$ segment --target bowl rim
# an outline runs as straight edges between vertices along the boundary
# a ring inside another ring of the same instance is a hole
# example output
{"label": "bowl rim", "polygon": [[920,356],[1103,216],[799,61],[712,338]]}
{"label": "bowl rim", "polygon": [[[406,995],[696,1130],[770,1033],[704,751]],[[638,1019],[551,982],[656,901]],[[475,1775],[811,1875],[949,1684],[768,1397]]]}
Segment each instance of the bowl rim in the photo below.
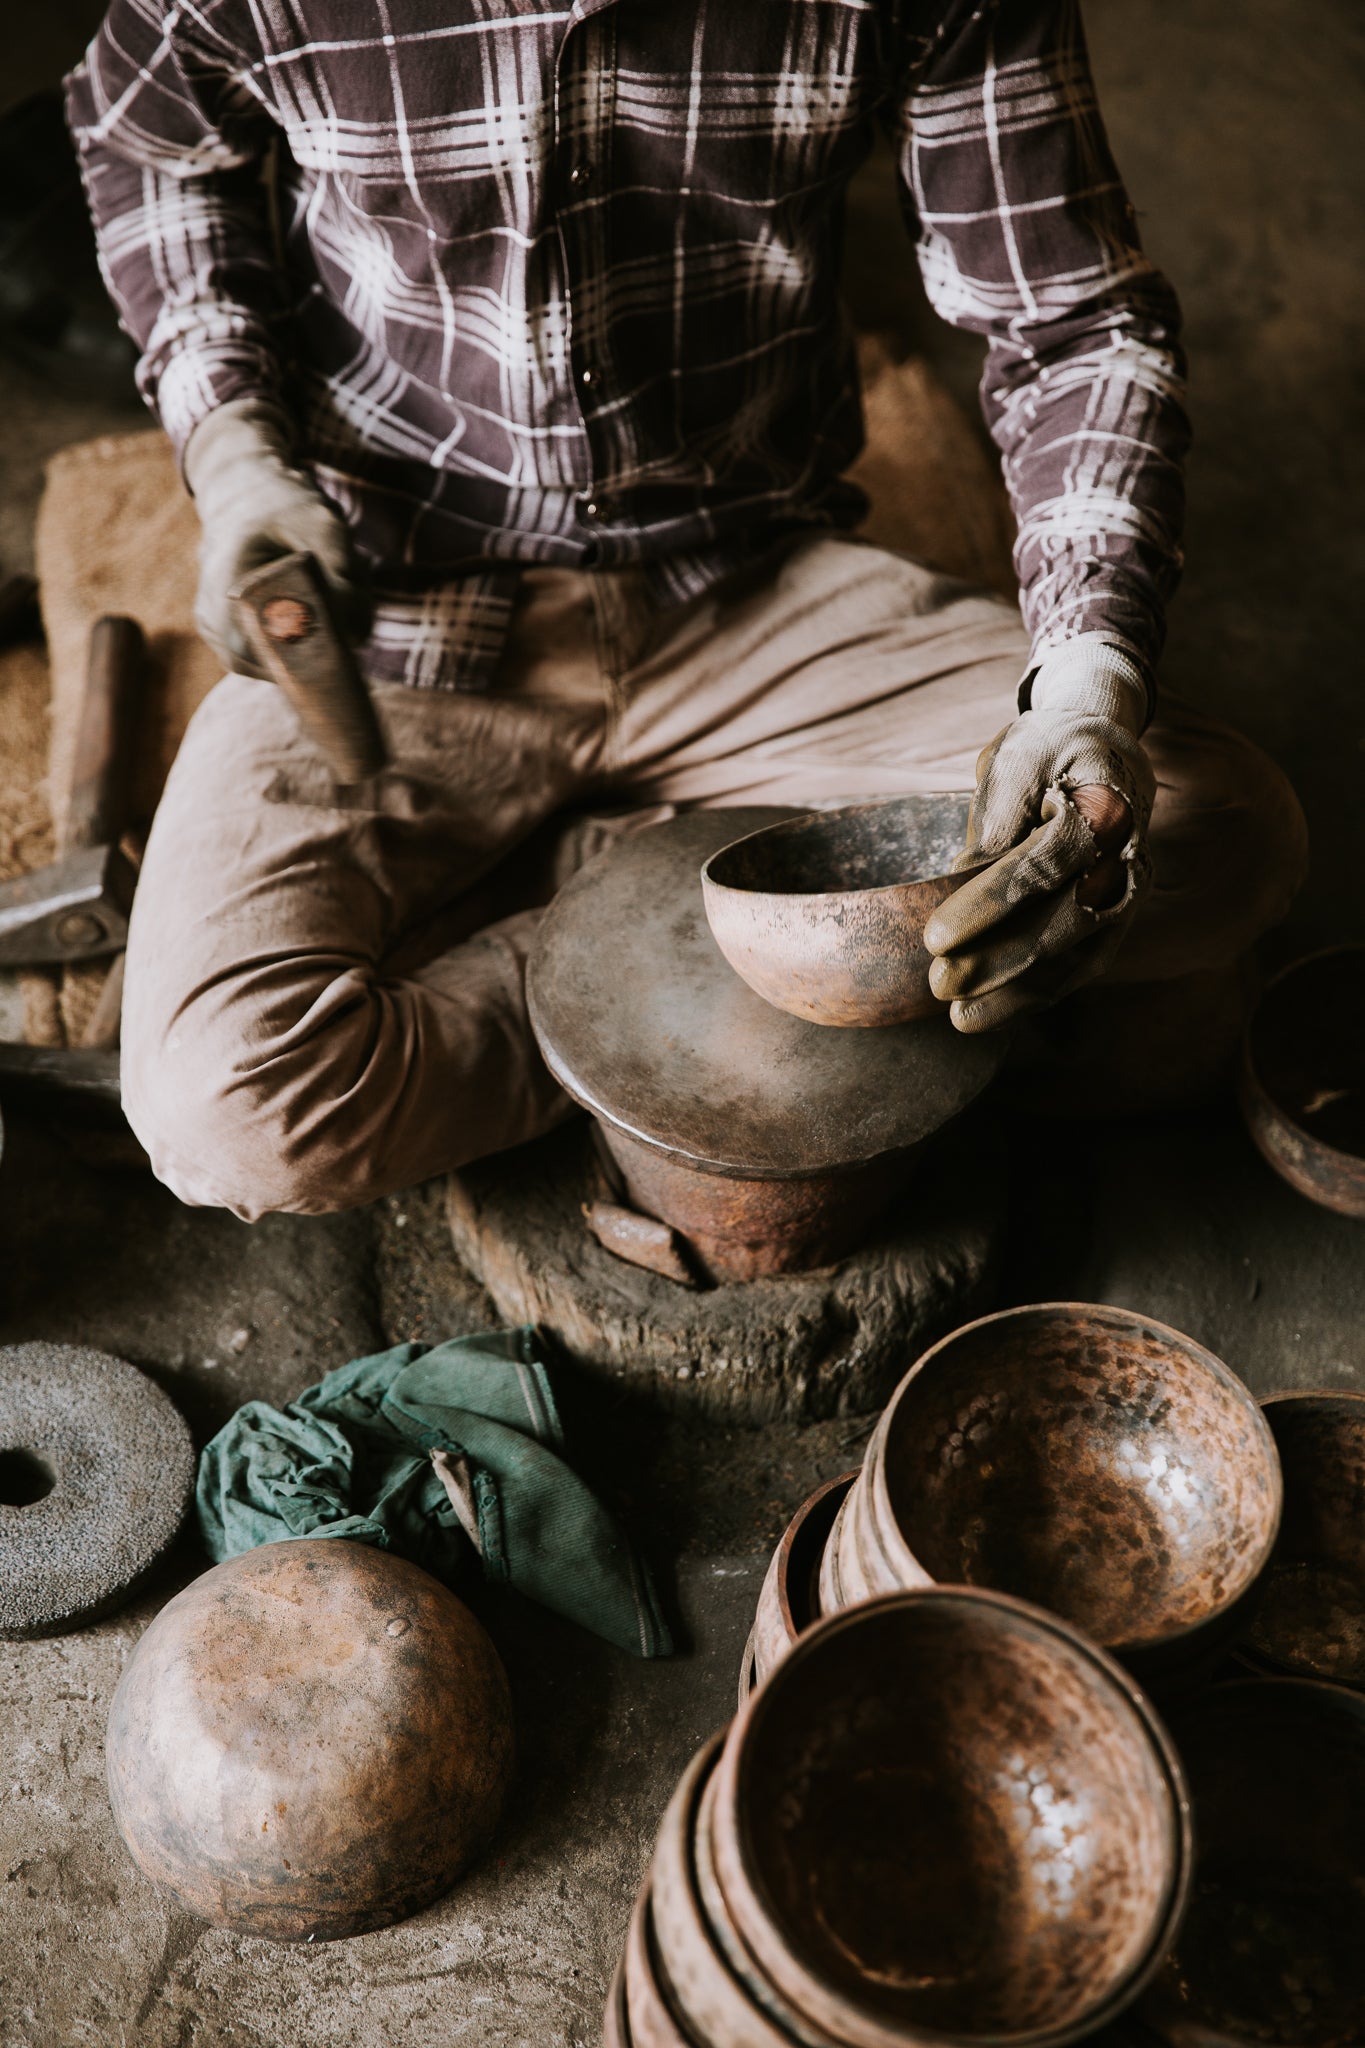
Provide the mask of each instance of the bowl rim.
{"label": "bowl rim", "polygon": [[1242,1086],[1249,1091],[1254,1090],[1259,1105],[1320,1157],[1338,1163],[1360,1176],[1365,1176],[1365,1154],[1335,1147],[1315,1134],[1295,1118],[1271,1090],[1258,1065],[1253,1046],[1254,1033],[1265,1001],[1275,990],[1299,971],[1328,959],[1355,953],[1365,960],[1365,940],[1340,941],[1301,955],[1281,966],[1258,991],[1247,1014],[1243,1029],[1241,1046]]}
{"label": "bowl rim", "polygon": [[[754,1849],[751,1812],[743,1793],[753,1745],[783,1683],[831,1637],[891,1611],[944,1606],[1001,1612],[1062,1644],[1093,1669],[1101,1684],[1127,1708],[1151,1751],[1169,1800],[1164,1831],[1167,1866],[1159,1899],[1153,1907],[1146,1947],[1122,1983],[1110,1988],[1099,2003],[1067,2023],[1005,2034],[946,2033],[941,2027],[925,2031],[900,2018],[880,2025],[870,2013],[859,2038],[936,2048],[1058,2048],[1087,2039],[1135,2001],[1155,1976],[1178,1930],[1188,1904],[1194,1857],[1191,1800],[1179,1752],[1146,1693],[1117,1660],[1070,1622],[1014,1595],[966,1585],[937,1584],[875,1596],[821,1619],[805,1632],[731,1722],[715,1767],[718,1778],[727,1778],[740,1873],[768,1939],[755,1944],[751,1919],[728,1900],[738,1929],[762,1970],[791,2002],[805,2006],[796,1986],[811,1987],[820,1999],[853,2001],[801,1961],[778,1922]],[[768,1961],[774,1950],[785,1953],[791,1973],[776,1979]]]}
{"label": "bowl rim", "polygon": [[708,856],[699,870],[704,896],[711,893],[739,902],[752,903],[759,900],[776,900],[796,906],[829,904],[843,900],[889,897],[946,880],[965,882],[992,865],[1000,856],[992,856],[965,867],[866,888],[795,891],[756,888],[718,880],[712,871],[716,863],[755,840],[794,835],[818,819],[892,809],[912,799],[934,796],[971,798],[972,791],[937,791],[933,792],[906,792],[900,796],[806,811],[797,816],[769,823],[737,837]]}
{"label": "bowl rim", "polygon": [[1303,1401],[1342,1400],[1354,1404],[1358,1403],[1365,1415],[1365,1390],[1319,1386],[1310,1388],[1297,1388],[1280,1390],[1258,1397],[1260,1406],[1265,1409],[1278,1405]]}
{"label": "bowl rim", "polygon": [[[1226,1363],[1195,1338],[1155,1318],[1113,1304],[1067,1301],[1017,1304],[962,1324],[927,1349],[909,1369],[888,1402],[873,1442],[880,1436],[883,1449],[889,1444],[901,1401],[919,1375],[960,1339],[994,1324],[1050,1314],[1098,1313],[1173,1339],[1213,1369],[1211,1377],[1243,1404],[1260,1437],[1276,1484],[1272,1518],[1253,1572],[1235,1592],[1206,1614],[1147,1640],[1123,1640],[1103,1647],[1114,1657],[1136,1656],[1170,1649],[1225,1620],[1259,1583],[1279,1538],[1283,1515],[1283,1479],[1278,1450],[1260,1400]],[[920,1570],[927,1570],[896,1524],[902,1546]],[[885,1455],[878,1461],[884,1492],[885,1488]]]}

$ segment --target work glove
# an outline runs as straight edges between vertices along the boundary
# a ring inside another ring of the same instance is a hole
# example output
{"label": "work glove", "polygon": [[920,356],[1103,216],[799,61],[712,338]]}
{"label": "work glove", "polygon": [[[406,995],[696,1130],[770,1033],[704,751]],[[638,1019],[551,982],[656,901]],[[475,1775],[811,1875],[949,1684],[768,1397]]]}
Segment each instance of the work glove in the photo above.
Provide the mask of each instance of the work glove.
{"label": "work glove", "polygon": [[305,551],[316,558],[335,596],[339,618],[354,638],[363,638],[368,629],[367,610],[359,595],[349,531],[342,517],[292,461],[287,422],[281,412],[260,399],[242,399],[218,407],[196,426],[186,447],[182,466],[201,521],[200,574],[195,613],[197,630],[231,670],[259,677],[262,673],[238,625],[230,594],[248,573],[286,554]]}
{"label": "work glove", "polygon": [[1028,708],[994,738],[979,757],[966,846],[955,865],[960,871],[990,862],[943,903],[925,928],[925,945],[935,956],[929,981],[936,996],[950,1003],[952,1024],[965,1033],[987,1031],[1056,1001],[1109,967],[1151,879],[1146,837],[1156,780],[1139,740],[1150,709],[1147,685],[1137,664],[1122,651],[1087,635],[1055,651],[1034,672]]}

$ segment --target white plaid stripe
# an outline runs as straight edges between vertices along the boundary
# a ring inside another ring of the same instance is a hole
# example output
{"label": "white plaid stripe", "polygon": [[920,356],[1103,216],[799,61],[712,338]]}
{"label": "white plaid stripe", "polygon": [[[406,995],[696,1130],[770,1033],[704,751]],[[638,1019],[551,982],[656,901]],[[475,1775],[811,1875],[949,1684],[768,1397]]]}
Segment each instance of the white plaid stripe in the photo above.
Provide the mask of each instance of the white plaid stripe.
{"label": "white plaid stripe", "polygon": [[[522,562],[649,566],[660,603],[686,598],[796,527],[855,520],[861,501],[840,479],[861,440],[854,374],[837,308],[838,219],[843,190],[879,119],[894,130],[925,283],[941,314],[990,338],[983,400],[1017,511],[1023,604],[1038,649],[1097,630],[1152,663],[1177,566],[1184,428],[1175,301],[1145,258],[1102,133],[1074,0],[574,0],[351,0],[340,36],[333,0],[116,0],[69,92],[106,278],[143,353],[141,385],[177,444],[224,399],[263,392],[288,404],[322,486],[347,514],[377,586],[371,671],[426,686],[483,682],[496,664]],[[260,166],[280,139],[283,267],[270,239]]]}

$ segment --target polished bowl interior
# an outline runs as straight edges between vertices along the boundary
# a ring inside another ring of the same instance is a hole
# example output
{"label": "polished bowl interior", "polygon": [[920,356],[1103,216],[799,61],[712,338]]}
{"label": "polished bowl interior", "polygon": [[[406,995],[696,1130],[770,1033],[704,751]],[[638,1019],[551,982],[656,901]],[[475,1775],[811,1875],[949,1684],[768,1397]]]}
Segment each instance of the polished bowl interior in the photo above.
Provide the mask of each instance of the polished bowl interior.
{"label": "polished bowl interior", "polygon": [[1338,2048],[1365,2040],[1365,1700],[1340,1688],[1285,1678],[1210,1687],[1172,1719],[1172,1730],[1189,1778],[1197,1855],[1189,1909],[1166,1965],[1143,2003],[1142,2018],[1161,2041],[1196,2048]]}
{"label": "polished bowl interior", "polygon": [[1258,1001],[1246,1030],[1241,1091],[1242,1107],[1254,1140],[1272,1166],[1303,1194],[1345,1214],[1365,1216],[1365,944],[1332,948],[1290,965],[1270,983]]}
{"label": "polished bowl interior", "polygon": [[1178,1766],[1141,1694],[1099,1653],[1054,1618],[1001,1596],[938,1588],[888,1596],[825,1621],[801,1638],[730,1732],[742,1862],[770,1933],[752,1916],[742,1932],[785,1995],[842,2040],[885,2040],[887,2023],[916,2040],[1072,2040],[1120,2007],[1154,1965],[1179,1910],[1187,1843]]}
{"label": "polished bowl interior", "polygon": [[1254,1585],[1275,1543],[1282,1486],[1274,1445],[1258,1404],[1230,1370],[1191,1339],[1145,1318],[1105,1306],[1053,1304],[1006,1312],[965,1327],[928,1353],[895,1396],[885,1438],[885,1493],[896,1528],[915,1560],[934,1581],[991,1586],[1036,1602],[1076,1624],[1106,1648],[1128,1650],[1160,1645],[1226,1617]]}
{"label": "polished bowl interior", "polygon": [[934,911],[967,877],[952,871],[965,837],[969,798],[962,794],[922,794],[786,820],[745,836],[712,855],[702,868],[704,902],[713,937],[730,965],[764,1000],[807,1021],[838,1026],[877,1026],[940,1014],[927,980],[931,957],[923,945],[924,927]]}
{"label": "polished bowl interior", "polygon": [[1270,1398],[1262,1405],[1280,1455],[1284,1486],[1282,1527],[1251,1622],[1246,1648],[1255,1661],[1279,1670],[1365,1688],[1365,1394],[1326,1391],[1286,1394]]}

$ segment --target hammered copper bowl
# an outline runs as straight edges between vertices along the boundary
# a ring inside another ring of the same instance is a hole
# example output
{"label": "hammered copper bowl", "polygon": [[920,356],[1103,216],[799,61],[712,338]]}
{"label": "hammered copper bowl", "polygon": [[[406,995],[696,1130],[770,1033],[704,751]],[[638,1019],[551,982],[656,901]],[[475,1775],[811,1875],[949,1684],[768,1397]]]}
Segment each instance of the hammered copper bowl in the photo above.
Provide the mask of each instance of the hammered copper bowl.
{"label": "hammered copper bowl", "polygon": [[509,1686],[496,1650],[475,1617],[435,1578],[390,1553],[343,1539],[315,1538],[263,1545],[205,1572],[162,1608],[134,1649],[112,1700],[105,1748],[113,1818],[137,1864],[189,1912],[232,1931],[284,1941],[336,1939],[388,1925],[439,1898],[486,1846],[498,1819],[512,1768],[513,1738]]}
{"label": "hammered copper bowl", "polygon": [[1269,983],[1254,1008],[1245,1032],[1240,1087],[1241,1108],[1254,1141],[1271,1166],[1295,1189],[1316,1202],[1348,1216],[1365,1218],[1365,944],[1332,948],[1291,964]]}
{"label": "hammered copper bowl", "polygon": [[1184,1671],[1236,1633],[1273,1547],[1281,1512],[1281,1476],[1273,1439],[1259,1405],[1228,1368],[1191,1339],[1148,1318],[1106,1305],[1046,1304],[1006,1311],[963,1327],[925,1354],[898,1389],[877,1431],[827,1554],[838,1567],[841,1602],[892,1584],[967,1583],[1007,1591],[1051,1609],[1151,1678]]}
{"label": "hammered copper bowl", "polygon": [[820,1576],[824,1550],[840,1507],[858,1475],[856,1469],[823,1483],[799,1508],[774,1551],[761,1588],[754,1622],[742,1659],[738,1704],[743,1705],[754,1685],[763,1682],[797,1637],[821,1615]]}
{"label": "hammered copper bowl", "polygon": [[1284,1509],[1280,1533],[1241,1653],[1260,1667],[1365,1688],[1365,1394],[1338,1391],[1286,1393],[1265,1399],[1262,1406],[1279,1451],[1284,1483]]}
{"label": "hammered copper bowl", "polygon": [[968,795],[922,794],[786,820],[738,839],[711,856],[701,870],[707,920],[721,953],[751,989],[775,1007],[813,1023],[834,1026],[885,1026],[945,1014],[929,987],[931,957],[923,943],[923,930],[935,910],[975,871],[951,872],[965,838]]}
{"label": "hammered copper bowl", "polygon": [[1189,1778],[1197,1852],[1189,1909],[1165,1967],[1143,2002],[1141,2018],[1158,2039],[1174,2048],[1342,2048],[1365,2039],[1365,1699],[1338,1687],[1296,1679],[1252,1680],[1213,1687],[1174,1716],[1171,1727]]}
{"label": "hammered copper bowl", "polygon": [[791,2007],[848,2048],[904,2048],[908,2042],[1067,2044],[1106,2022],[1136,1996],[1163,1956],[1181,1913],[1189,1858],[1188,1819],[1179,1762],[1145,1697],[1119,1667],[1058,1619],[1007,1597],[958,1587],[896,1594],[822,1621],[803,1635],[730,1728],[715,1778],[712,1824],[716,1876],[745,1949]]}

